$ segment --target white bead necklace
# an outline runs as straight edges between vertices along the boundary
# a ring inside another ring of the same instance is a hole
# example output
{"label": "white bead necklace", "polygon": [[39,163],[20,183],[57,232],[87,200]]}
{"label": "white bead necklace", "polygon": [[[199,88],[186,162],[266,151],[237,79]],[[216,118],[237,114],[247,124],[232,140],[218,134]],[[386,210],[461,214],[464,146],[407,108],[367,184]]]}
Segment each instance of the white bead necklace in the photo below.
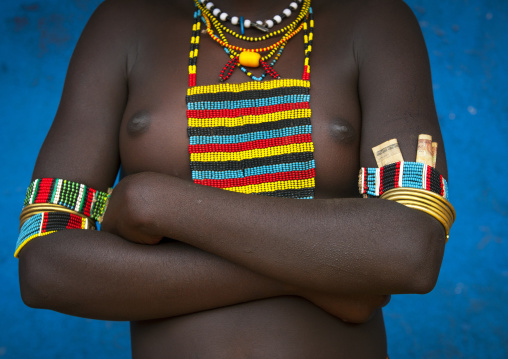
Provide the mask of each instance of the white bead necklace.
{"label": "white bead necklace", "polygon": [[271,19],[266,20],[262,21],[262,20],[253,21],[236,16],[232,16],[216,7],[214,3],[208,0],[199,0],[213,15],[215,17],[219,19],[223,22],[230,21],[231,24],[240,26],[242,29],[242,35],[243,33],[243,28],[248,28],[253,27],[263,32],[269,32],[269,29],[273,27],[276,24],[280,24],[284,18],[287,18],[291,16],[292,12],[298,9],[299,4],[301,4],[303,0],[297,0],[290,3],[288,7],[283,10],[281,14],[276,15]]}

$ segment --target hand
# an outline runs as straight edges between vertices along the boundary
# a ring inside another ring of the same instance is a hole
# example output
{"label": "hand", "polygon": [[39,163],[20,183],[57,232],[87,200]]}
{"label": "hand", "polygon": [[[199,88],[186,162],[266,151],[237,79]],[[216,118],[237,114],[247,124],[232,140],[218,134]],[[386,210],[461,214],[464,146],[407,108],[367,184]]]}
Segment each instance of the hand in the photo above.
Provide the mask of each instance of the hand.
{"label": "hand", "polygon": [[385,305],[389,302],[390,296],[384,295],[367,295],[345,296],[340,296],[318,293],[320,294],[313,293],[304,297],[330,314],[340,319],[345,322],[358,324],[367,322],[371,319],[377,310]]}
{"label": "hand", "polygon": [[101,231],[105,231],[119,236],[125,239],[136,243],[145,244],[158,244],[164,236],[157,233],[155,226],[150,220],[153,216],[149,214],[154,208],[156,201],[150,199],[153,182],[150,177],[156,175],[149,173],[142,173],[124,177],[115,187],[110,197],[108,205],[104,214],[104,219],[101,225]]}

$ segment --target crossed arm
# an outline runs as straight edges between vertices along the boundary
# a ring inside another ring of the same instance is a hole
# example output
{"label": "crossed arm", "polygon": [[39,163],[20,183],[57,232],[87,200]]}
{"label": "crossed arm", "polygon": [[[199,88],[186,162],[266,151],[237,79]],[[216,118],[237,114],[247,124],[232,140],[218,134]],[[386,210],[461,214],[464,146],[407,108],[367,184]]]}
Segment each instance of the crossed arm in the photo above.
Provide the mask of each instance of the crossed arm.
{"label": "crossed arm", "polygon": [[[155,173],[141,173],[124,178],[115,189],[101,232],[70,230],[35,239],[20,252],[20,282],[23,300],[30,306],[51,309],[73,315],[102,319],[133,320],[170,317],[273,296],[294,295],[306,298],[330,313],[346,320],[359,322],[367,319],[371,311],[382,303],[385,294],[404,293],[425,293],[433,288],[438,275],[444,247],[444,233],[439,223],[429,216],[388,201],[355,199],[329,199],[306,201],[243,195],[195,185],[171,176]],[[107,6],[94,17],[85,31],[71,62],[60,107],[38,159],[33,177],[58,177],[84,183],[101,190],[111,186],[119,165],[118,139],[119,124],[127,101],[128,57],[125,42],[108,39],[98,40],[104,33],[119,36],[115,31],[105,32],[100,30],[108,11]],[[440,137],[433,104],[424,43],[411,44],[409,55],[403,51],[405,39],[394,47],[404,55],[403,66],[390,65],[386,49],[376,48],[376,38],[363,44],[365,59],[359,58],[359,86],[363,112],[362,143],[362,164],[372,166],[370,147],[379,144],[386,135],[399,138],[403,153],[414,153],[414,136],[424,132]],[[157,243],[163,236],[177,241],[155,245],[144,245],[135,242]],[[382,131],[373,118],[387,118]],[[415,117],[411,123],[400,123],[408,115]],[[441,172],[445,174],[444,157],[440,156]],[[409,31],[415,32],[415,24],[411,22]],[[416,34],[408,39],[422,41]]]}

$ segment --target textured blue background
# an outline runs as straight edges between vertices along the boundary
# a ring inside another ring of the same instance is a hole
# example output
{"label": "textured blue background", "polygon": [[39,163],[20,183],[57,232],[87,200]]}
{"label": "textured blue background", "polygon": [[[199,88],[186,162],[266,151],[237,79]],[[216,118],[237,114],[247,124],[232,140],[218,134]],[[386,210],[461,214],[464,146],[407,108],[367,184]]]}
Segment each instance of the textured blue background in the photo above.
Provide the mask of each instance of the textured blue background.
{"label": "textured blue background", "polygon": [[[423,296],[413,295],[395,296],[385,311],[389,338],[391,358],[508,358],[508,245],[507,240],[508,206],[506,197],[502,197],[507,185],[508,170],[502,159],[508,151],[508,78],[505,69],[508,62],[508,0],[407,0],[418,18],[428,45],[432,66],[435,97],[448,155],[452,200],[458,212],[458,219],[452,231],[438,284],[431,294]],[[56,110],[69,58],[80,33],[90,15],[101,0],[51,0],[39,1],[5,0],[0,3],[0,161],[2,168],[0,199],[0,358],[126,358],[130,357],[128,324],[124,323],[104,322],[70,317],[47,311],[29,309],[21,303],[17,280],[17,261],[11,256],[17,232],[17,219],[36,155]]]}

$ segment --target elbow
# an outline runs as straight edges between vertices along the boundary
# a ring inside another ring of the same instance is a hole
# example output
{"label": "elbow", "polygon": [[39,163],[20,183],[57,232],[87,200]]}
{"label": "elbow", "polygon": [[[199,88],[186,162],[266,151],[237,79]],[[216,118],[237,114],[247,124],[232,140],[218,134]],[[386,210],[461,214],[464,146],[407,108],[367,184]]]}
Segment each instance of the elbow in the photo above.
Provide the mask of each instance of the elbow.
{"label": "elbow", "polygon": [[51,291],[49,289],[49,278],[41,267],[39,260],[30,257],[37,257],[29,255],[28,250],[23,250],[27,252],[20,255],[19,262],[19,282],[21,298],[25,305],[32,308],[43,309],[49,309],[49,303],[51,302],[50,295]]}
{"label": "elbow", "polygon": [[412,244],[406,260],[408,270],[404,280],[405,284],[405,292],[409,294],[426,294],[432,291],[435,287],[437,283],[444,253],[445,242],[445,236],[444,231],[440,223],[429,217],[426,220],[425,228],[414,234]]}
{"label": "elbow", "polygon": [[34,278],[35,274],[30,272],[27,268],[27,263],[23,263],[24,261],[20,259],[19,264],[19,282],[21,298],[24,304],[32,308],[43,308],[43,291],[39,287],[39,282]]}
{"label": "elbow", "polygon": [[410,292],[413,294],[427,294],[431,292],[436,286],[439,274],[439,270],[440,269],[436,270],[427,266],[414,274],[415,279],[410,288]]}

